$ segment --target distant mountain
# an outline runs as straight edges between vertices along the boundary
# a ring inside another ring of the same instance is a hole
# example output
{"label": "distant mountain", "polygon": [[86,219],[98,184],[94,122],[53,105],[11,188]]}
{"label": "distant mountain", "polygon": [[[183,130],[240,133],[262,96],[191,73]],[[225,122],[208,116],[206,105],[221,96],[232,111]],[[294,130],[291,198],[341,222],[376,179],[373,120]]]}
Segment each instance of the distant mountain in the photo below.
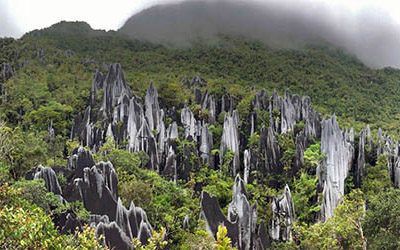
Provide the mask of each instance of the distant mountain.
{"label": "distant mountain", "polygon": [[187,46],[199,38],[208,42],[214,42],[219,34],[242,37],[259,40],[274,48],[300,48],[305,45],[328,44],[344,49],[349,53],[355,55],[366,64],[372,67],[378,67],[391,66],[400,67],[400,61],[397,55],[400,53],[400,28],[392,23],[389,17],[378,18],[371,13],[366,12],[356,16],[348,12],[334,13],[322,3],[303,3],[307,1],[295,1],[290,5],[284,4],[277,1],[237,1],[221,0],[217,1],[203,0],[194,0],[190,1],[182,1],[178,3],[154,6],[132,16],[119,31],[129,36],[138,39],[175,46]]}
{"label": "distant mountain", "polygon": [[198,0],[196,1],[187,1],[175,4],[158,5],[145,10],[131,17],[123,26],[119,31],[134,38],[173,45],[187,45],[191,42],[199,38],[206,40],[213,38],[220,34],[237,36],[238,35],[246,37],[266,41],[270,46],[289,47],[298,46],[301,44],[319,41],[323,40],[319,31],[311,29],[313,20],[304,19],[298,22],[290,17],[290,10],[284,14],[266,10],[261,4],[235,1],[216,1]]}

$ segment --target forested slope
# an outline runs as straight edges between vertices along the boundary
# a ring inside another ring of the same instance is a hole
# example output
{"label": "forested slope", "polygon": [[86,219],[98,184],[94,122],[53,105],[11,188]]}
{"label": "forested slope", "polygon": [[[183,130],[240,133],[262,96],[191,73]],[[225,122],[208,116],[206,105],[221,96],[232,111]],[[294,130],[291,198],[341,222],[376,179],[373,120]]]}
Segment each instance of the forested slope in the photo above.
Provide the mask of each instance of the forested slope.
{"label": "forested slope", "polygon": [[[1,197],[0,224],[4,233],[0,235],[0,247],[51,247],[100,247],[95,239],[93,230],[84,226],[93,223],[97,225],[97,233],[105,235],[105,245],[127,247],[125,237],[138,238],[152,250],[164,247],[188,249],[201,246],[205,249],[230,245],[223,229],[216,227],[217,222],[224,222],[231,242],[241,249],[271,247],[332,249],[398,247],[399,192],[394,187],[400,184],[397,143],[385,134],[398,137],[400,71],[393,69],[370,69],[343,51],[326,45],[293,50],[272,49],[257,41],[222,36],[212,43],[198,42],[187,48],[173,48],[130,39],[117,32],[94,31],[87,24],[62,22],[46,29],[29,33],[18,40],[0,39],[1,85],[0,170]],[[71,232],[76,227],[85,229],[75,237]],[[222,214],[216,215],[209,211],[219,206]],[[114,224],[92,215],[106,215]],[[26,227],[21,227],[24,220],[33,221]],[[206,229],[206,225],[216,237],[215,241]],[[59,203],[59,194],[68,203]],[[63,224],[64,217],[74,224]],[[36,232],[27,227],[43,229]]]}

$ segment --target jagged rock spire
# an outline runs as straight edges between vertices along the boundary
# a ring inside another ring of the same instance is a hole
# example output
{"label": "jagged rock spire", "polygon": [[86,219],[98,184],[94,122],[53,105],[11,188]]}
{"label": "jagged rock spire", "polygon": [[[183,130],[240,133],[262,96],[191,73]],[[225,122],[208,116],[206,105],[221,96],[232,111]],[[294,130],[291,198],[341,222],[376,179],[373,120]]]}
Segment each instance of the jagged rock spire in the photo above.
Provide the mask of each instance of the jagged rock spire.
{"label": "jagged rock spire", "polygon": [[190,136],[194,141],[196,138],[196,128],[197,122],[192,111],[191,112],[190,108],[185,105],[181,112],[181,122],[184,128],[185,132],[185,138],[189,138]]}
{"label": "jagged rock spire", "polygon": [[340,129],[335,116],[331,118],[322,121],[321,152],[326,156],[321,168],[318,169],[319,179],[320,184],[322,184],[324,188],[324,199],[321,210],[322,214],[322,220],[324,221],[333,215],[333,210],[338,204],[338,199],[344,195],[344,189],[345,181],[351,168],[354,156],[354,150],[353,146],[354,140],[354,133],[350,130],[343,133]]}
{"label": "jagged rock spire", "polygon": [[156,88],[155,88],[153,83],[151,82],[149,87],[147,90],[145,98],[145,114],[150,130],[153,131],[157,130],[158,133],[160,129],[160,124],[162,120],[161,113],[158,100],[158,93]]}
{"label": "jagged rock spire", "polygon": [[289,187],[286,184],[283,195],[274,198],[271,204],[272,212],[272,218],[270,228],[270,235],[273,240],[277,240],[288,241],[292,240],[292,229],[293,223],[295,219],[295,212],[291,194]]}
{"label": "jagged rock spire", "polygon": [[39,165],[36,170],[36,172],[34,175],[34,179],[43,179],[45,183],[45,185],[48,191],[58,195],[62,195],[62,191],[56,174],[53,169],[48,167],[44,167],[41,165]]}
{"label": "jagged rock spire", "polygon": [[233,158],[231,173],[235,176],[238,171],[240,167],[239,150],[239,130],[238,132],[239,118],[238,113],[235,109],[233,112],[230,112],[225,115],[223,130],[221,139],[220,154],[220,160],[222,165],[225,153],[229,150],[234,153],[234,160]]}

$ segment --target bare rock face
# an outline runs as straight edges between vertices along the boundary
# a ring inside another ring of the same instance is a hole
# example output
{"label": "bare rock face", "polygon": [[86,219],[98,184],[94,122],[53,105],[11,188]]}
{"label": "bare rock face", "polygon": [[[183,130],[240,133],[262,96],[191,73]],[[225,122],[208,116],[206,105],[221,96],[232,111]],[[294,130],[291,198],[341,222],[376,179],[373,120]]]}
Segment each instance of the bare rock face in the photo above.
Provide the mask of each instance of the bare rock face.
{"label": "bare rock face", "polygon": [[91,212],[90,224],[95,227],[98,235],[104,235],[104,244],[111,249],[133,249],[131,242],[132,237],[138,238],[145,245],[148,239],[151,235],[152,228],[147,218],[145,211],[131,203],[129,209],[126,208],[118,196],[118,179],[115,170],[110,162],[100,162],[94,166],[84,168],[83,178],[76,178],[75,182],[80,192],[81,198],[86,209]]}
{"label": "bare rock face", "polygon": [[362,130],[359,135],[358,148],[357,165],[356,163],[355,170],[355,183],[357,187],[360,187],[362,183],[362,179],[364,175],[365,169],[366,155],[365,157],[366,152],[366,148],[368,141],[370,137],[370,130],[368,126]]}
{"label": "bare rock face", "polygon": [[147,153],[148,154],[150,159],[148,165],[149,163],[149,168],[155,170],[159,170],[159,157],[156,138],[154,137],[152,132],[146,120],[143,117],[142,121],[142,125],[137,134],[135,148],[135,152],[143,151]]}
{"label": "bare rock face", "polygon": [[170,140],[174,140],[178,138],[178,127],[176,122],[174,122],[176,121],[172,122],[169,126],[167,130],[167,138]]}
{"label": "bare rock face", "polygon": [[262,127],[260,137],[260,142],[261,148],[260,146],[261,153],[264,157],[265,161],[263,165],[262,170],[265,174],[273,172],[278,172],[282,170],[282,165],[280,161],[281,155],[280,148],[277,141],[276,134],[272,127],[268,127],[267,129]]}
{"label": "bare rock face", "polygon": [[127,123],[127,127],[128,147],[129,151],[135,151],[137,147],[137,141],[139,129],[141,128],[144,121],[144,115],[143,108],[138,99],[138,98],[134,97],[130,100],[129,107]]}
{"label": "bare rock face", "polygon": [[208,122],[211,123],[211,124],[216,122],[217,116],[216,102],[215,101],[213,95],[208,94],[208,92],[206,92],[202,98],[201,103],[202,110],[208,110]]}
{"label": "bare rock face", "polygon": [[295,219],[295,212],[290,190],[286,184],[284,192],[281,196],[274,198],[271,205],[272,211],[272,218],[269,232],[271,237],[273,240],[288,241],[292,240],[292,226]]}
{"label": "bare rock face", "polygon": [[244,183],[247,184],[248,182],[249,175],[251,170],[251,151],[247,149],[244,152]]}
{"label": "bare rock face", "polygon": [[145,115],[148,122],[149,127],[151,131],[160,131],[160,124],[162,120],[161,113],[158,100],[158,93],[156,89],[153,84],[152,82],[146,93],[145,100]]}
{"label": "bare rock face", "polygon": [[113,115],[114,107],[118,105],[118,101],[120,101],[126,96],[130,98],[132,94],[125,80],[123,72],[120,64],[111,64],[108,73],[105,78],[103,84],[103,91],[104,89],[103,97],[103,101],[102,105],[100,109],[106,117],[110,117]]}
{"label": "bare rock face", "polygon": [[295,125],[297,121],[299,121],[301,117],[301,100],[299,96],[295,95],[293,95],[293,96],[286,92],[285,96],[282,100],[281,115],[281,130],[280,128],[281,133],[286,133],[289,131],[293,131]]}
{"label": "bare rock face", "polygon": [[163,172],[163,175],[170,178],[176,182],[178,178],[177,171],[177,157],[174,150],[172,146],[170,146],[169,149],[168,154]]}
{"label": "bare rock face", "polygon": [[1,66],[0,75],[0,82],[5,82],[12,77],[15,73],[11,65],[12,64],[7,63],[3,63]]}
{"label": "bare rock face", "polygon": [[239,170],[240,166],[239,151],[239,133],[238,129],[239,119],[238,113],[236,110],[231,113],[226,114],[225,116],[223,129],[223,133],[221,138],[221,142],[220,151],[221,158],[220,159],[222,165],[223,161],[223,157],[229,149],[234,155],[234,160],[233,158],[231,173],[235,176]]}
{"label": "bare rock face", "polygon": [[301,113],[301,117],[304,122],[304,124],[305,136],[310,139],[313,138],[320,138],[321,134],[321,119],[319,113],[314,110],[311,105],[311,99],[307,96],[306,96],[302,98]]}
{"label": "bare rock face", "polygon": [[106,185],[110,191],[114,199],[117,199],[118,195],[118,180],[116,172],[111,162],[104,162],[102,161],[97,164],[96,163],[96,168],[99,169],[104,179]]}
{"label": "bare rock face", "polygon": [[113,249],[129,250],[133,249],[133,247],[130,242],[130,239],[126,236],[122,230],[117,224],[116,222],[106,223],[101,222],[97,225],[96,230],[96,234],[99,238],[99,236],[104,236],[103,239],[103,245],[107,246],[108,248]]}
{"label": "bare rock face", "polygon": [[91,154],[87,149],[86,151],[83,147],[79,147],[73,151],[73,155],[68,158],[67,168],[75,172],[75,177],[78,178],[82,178],[83,176],[84,171],[82,171],[86,168],[90,168],[95,165],[95,163]]}
{"label": "bare rock face", "polygon": [[271,242],[268,234],[266,228],[263,223],[257,225],[257,210],[255,205],[251,206],[248,201],[243,180],[238,175],[235,179],[235,183],[233,187],[233,194],[232,201],[228,207],[228,216],[226,217],[222,212],[217,199],[209,195],[207,192],[203,191],[201,197],[201,216],[205,221],[209,232],[215,237],[218,230],[218,225],[223,225],[227,228],[228,236],[232,241],[232,245],[241,250],[244,249],[267,249]]}
{"label": "bare rock face", "polygon": [[131,239],[134,237],[140,239],[142,244],[147,244],[147,239],[151,237],[152,227],[148,221],[147,216],[143,209],[137,207],[131,202],[129,209],[126,209],[119,198],[117,206],[116,223],[122,230],[129,239]]}
{"label": "bare rock face", "polygon": [[203,162],[208,164],[208,166],[212,166],[213,164],[211,154],[211,150],[213,146],[213,138],[212,134],[208,129],[208,124],[204,124],[200,129],[200,142],[199,140],[200,145],[199,150],[200,156]]}
{"label": "bare rock face", "polygon": [[354,150],[353,146],[354,140],[354,134],[351,130],[347,132],[343,133],[340,129],[335,116],[322,122],[321,151],[326,156],[321,168],[317,170],[320,184],[323,185],[324,189],[323,193],[330,195],[325,195],[321,210],[322,214],[322,220],[324,221],[332,216],[334,208],[336,208],[340,198],[344,195],[344,185],[353,161],[354,155]]}
{"label": "bare rock face", "polygon": [[251,249],[256,228],[257,219],[256,206],[251,206],[247,199],[245,189],[244,183],[240,176],[236,176],[235,181],[233,188],[233,194],[232,201],[228,207],[228,220],[232,222],[237,222],[239,229],[239,240],[238,244],[240,249]]}
{"label": "bare rock face", "polygon": [[84,169],[84,174],[83,178],[79,178],[75,180],[76,184],[80,190],[81,198],[86,209],[93,214],[103,215],[107,215],[111,221],[115,220],[117,206],[117,202],[114,197],[112,192],[106,184],[104,176],[100,170],[96,166],[92,166],[94,167]]}
{"label": "bare rock face", "polygon": [[227,228],[228,236],[231,240],[233,245],[237,245],[239,240],[238,235],[239,231],[237,223],[233,223],[226,219],[226,218],[222,212],[217,198],[210,196],[207,192],[203,191],[201,197],[201,205],[202,209],[201,216],[206,222],[208,231],[211,232],[215,238],[218,231],[218,226],[223,225]]}
{"label": "bare rock face", "polygon": [[43,179],[45,183],[45,185],[48,191],[53,193],[57,195],[62,195],[61,187],[60,187],[56,174],[53,169],[48,167],[44,167],[41,165],[36,169],[36,173],[34,175],[34,179]]}
{"label": "bare rock face", "polygon": [[181,114],[181,121],[183,128],[184,126],[185,134],[185,138],[189,138],[190,136],[194,141],[196,138],[196,130],[197,122],[191,110],[186,106],[182,109]]}

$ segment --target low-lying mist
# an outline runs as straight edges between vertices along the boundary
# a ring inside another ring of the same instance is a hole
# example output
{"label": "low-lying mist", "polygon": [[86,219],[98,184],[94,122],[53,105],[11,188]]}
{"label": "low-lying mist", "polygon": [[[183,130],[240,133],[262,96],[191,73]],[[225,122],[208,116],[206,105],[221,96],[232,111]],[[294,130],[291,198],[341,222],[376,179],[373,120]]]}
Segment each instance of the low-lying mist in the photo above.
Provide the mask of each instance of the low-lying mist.
{"label": "low-lying mist", "polygon": [[168,4],[158,5],[142,11],[130,18],[119,31],[139,39],[176,46],[187,46],[193,41],[199,38],[210,40],[221,34],[240,36],[264,41],[267,45],[277,48],[299,48],[305,45],[327,43],[343,49],[356,56],[367,65],[373,67],[381,67],[390,66],[400,68],[400,25],[390,18],[383,10],[367,8],[361,11],[353,12],[342,7],[325,2],[307,1],[267,1],[259,2],[255,1],[215,0],[194,0]]}

